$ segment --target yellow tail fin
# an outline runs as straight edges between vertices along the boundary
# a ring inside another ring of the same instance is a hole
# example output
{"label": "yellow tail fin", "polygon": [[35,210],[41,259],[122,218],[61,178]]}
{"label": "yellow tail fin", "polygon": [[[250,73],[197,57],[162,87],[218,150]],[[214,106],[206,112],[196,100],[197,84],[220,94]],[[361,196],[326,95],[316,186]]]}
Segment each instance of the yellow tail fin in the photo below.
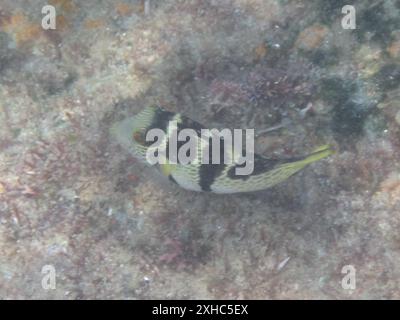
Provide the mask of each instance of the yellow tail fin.
{"label": "yellow tail fin", "polygon": [[295,160],[291,162],[287,162],[280,165],[271,171],[264,173],[265,178],[263,188],[266,188],[272,186],[285,180],[302,169],[309,164],[329,156],[333,154],[334,150],[329,145],[325,145],[317,148],[312,153],[300,160]]}
{"label": "yellow tail fin", "polygon": [[292,162],[284,163],[281,167],[288,172],[291,172],[290,175],[300,170],[307,165],[327,157],[335,153],[334,152],[334,151],[330,145],[324,145],[312,150],[314,151],[304,158],[304,159]]}
{"label": "yellow tail fin", "polygon": [[306,165],[314,162],[327,157],[335,153],[335,152],[330,145],[324,145],[317,148],[309,155],[304,159],[300,161],[298,161],[299,164]]}

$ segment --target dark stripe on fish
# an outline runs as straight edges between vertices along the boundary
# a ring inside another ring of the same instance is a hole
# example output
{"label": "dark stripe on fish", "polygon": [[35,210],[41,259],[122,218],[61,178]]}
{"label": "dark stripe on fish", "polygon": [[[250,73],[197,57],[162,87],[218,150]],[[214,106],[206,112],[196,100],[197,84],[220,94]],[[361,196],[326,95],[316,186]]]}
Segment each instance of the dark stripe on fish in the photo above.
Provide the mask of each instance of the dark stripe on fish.
{"label": "dark stripe on fish", "polygon": [[277,165],[287,161],[285,161],[274,159],[268,159],[261,156],[255,153],[254,158],[254,169],[252,173],[248,175],[238,175],[236,174],[236,170],[237,168],[241,168],[246,166],[246,163],[240,164],[238,164],[229,169],[227,173],[228,177],[232,179],[239,179],[244,181],[248,179],[249,177],[259,175],[271,170]]}
{"label": "dark stripe on fish", "polygon": [[[220,142],[220,164],[201,164],[199,171],[199,182],[200,186],[203,191],[211,191],[211,186],[220,175],[225,169],[227,165],[224,162],[224,141],[221,137]],[[212,145],[213,144],[209,143],[209,161],[212,162]]]}
{"label": "dark stripe on fish", "polygon": [[[175,113],[159,108],[158,107],[155,111],[152,121],[150,125],[147,129],[146,134],[149,130],[153,129],[157,129],[156,128],[160,129],[164,132],[166,132],[170,120],[172,120],[175,115]],[[147,141],[146,144],[147,147],[152,145],[155,141]]]}
{"label": "dark stripe on fish", "polygon": [[[181,116],[180,122],[178,122],[177,127],[177,133],[179,136],[180,131],[186,129],[191,129],[195,131],[198,138],[202,137],[201,136],[201,129],[203,128],[201,124],[191,119],[184,116]],[[178,154],[180,149],[180,148],[187,143],[190,139],[188,136],[185,141],[177,141],[177,148]],[[190,156],[188,154],[190,150],[188,150],[186,156]],[[178,159],[178,163],[180,163],[179,158]]]}
{"label": "dark stripe on fish", "polygon": [[204,128],[200,123],[189,118],[185,116],[181,116],[181,121],[182,122],[178,123],[178,132],[183,129],[192,129],[196,132],[199,137],[201,136],[201,129]]}

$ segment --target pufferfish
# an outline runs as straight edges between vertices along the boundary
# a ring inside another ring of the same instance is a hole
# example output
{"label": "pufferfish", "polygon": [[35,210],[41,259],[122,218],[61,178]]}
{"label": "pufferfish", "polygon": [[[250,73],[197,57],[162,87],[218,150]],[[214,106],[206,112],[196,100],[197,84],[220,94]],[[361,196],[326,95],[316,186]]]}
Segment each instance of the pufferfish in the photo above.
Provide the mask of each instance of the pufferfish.
{"label": "pufferfish", "polygon": [[[199,162],[194,161],[187,164],[176,163],[154,164],[160,172],[182,188],[194,191],[205,191],[222,194],[249,192],[257,191],[266,189],[284,181],[308,165],[314,162],[332,155],[334,152],[329,145],[323,145],[312,151],[309,155],[286,159],[280,159],[268,158],[258,154],[254,154],[254,168],[251,174],[245,175],[238,175],[236,170],[240,165],[234,162],[228,163],[222,161],[218,164]],[[171,122],[177,123],[177,130],[194,129],[199,135],[200,142],[200,130],[204,127],[199,123],[183,115],[165,110],[157,106],[152,106],[144,109],[135,116],[127,118],[114,124],[111,128],[111,134],[121,146],[139,160],[146,162],[146,153],[153,142],[146,141],[146,134],[151,129],[160,129],[168,133],[168,127]],[[198,148],[202,145],[198,142]]]}

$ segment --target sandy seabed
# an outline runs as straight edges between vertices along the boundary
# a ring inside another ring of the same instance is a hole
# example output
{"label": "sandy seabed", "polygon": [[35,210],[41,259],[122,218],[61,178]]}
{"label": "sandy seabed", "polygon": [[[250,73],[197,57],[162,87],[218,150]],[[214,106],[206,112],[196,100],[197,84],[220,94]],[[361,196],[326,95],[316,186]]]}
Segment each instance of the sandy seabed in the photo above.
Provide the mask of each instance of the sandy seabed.
{"label": "sandy seabed", "polygon": [[[186,1],[94,1],[50,0],[57,13],[57,30],[43,30],[41,26],[43,1],[2,0],[0,7],[0,299],[335,299],[400,298],[400,107],[400,9],[397,1],[354,1],[358,28],[349,31],[341,28],[343,2],[258,0]],[[282,184],[263,192],[228,195],[189,192],[159,178],[152,169],[138,162],[110,139],[109,128],[114,122],[134,114],[150,104],[159,104],[172,111],[180,112],[209,126],[264,129],[285,124],[256,140],[258,152],[267,156],[286,157],[305,154],[321,144],[331,143],[337,151],[332,157],[314,164]],[[342,288],[343,267],[351,265],[356,273],[356,285],[354,289]],[[42,285],[48,270],[55,270],[55,289],[45,289]]]}

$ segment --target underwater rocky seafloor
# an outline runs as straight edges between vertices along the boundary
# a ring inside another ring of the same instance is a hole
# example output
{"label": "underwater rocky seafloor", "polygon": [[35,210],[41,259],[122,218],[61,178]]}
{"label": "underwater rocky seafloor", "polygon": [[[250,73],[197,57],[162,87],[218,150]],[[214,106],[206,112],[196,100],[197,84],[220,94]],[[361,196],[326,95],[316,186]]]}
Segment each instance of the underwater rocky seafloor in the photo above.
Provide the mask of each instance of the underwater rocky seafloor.
{"label": "underwater rocky seafloor", "polygon": [[[400,298],[400,18],[399,1],[351,1],[356,9],[357,29],[347,31],[341,27],[343,1],[238,0],[206,1],[94,1],[48,0],[57,9],[57,29],[44,31],[41,27],[43,1],[3,0],[0,5],[0,298],[7,299],[366,299]],[[152,104],[159,104],[172,111],[178,111],[208,125],[234,128],[277,129],[259,136],[256,142],[258,152],[273,157],[287,157],[306,153],[323,143],[333,144],[336,154],[309,167],[280,185],[258,193],[226,195],[189,192],[159,178],[152,169],[137,161],[118,146],[108,135],[111,124]],[[50,290],[42,289],[42,268],[46,265],[55,266],[57,287]],[[342,267],[352,264],[356,271],[356,289],[342,289]]]}

